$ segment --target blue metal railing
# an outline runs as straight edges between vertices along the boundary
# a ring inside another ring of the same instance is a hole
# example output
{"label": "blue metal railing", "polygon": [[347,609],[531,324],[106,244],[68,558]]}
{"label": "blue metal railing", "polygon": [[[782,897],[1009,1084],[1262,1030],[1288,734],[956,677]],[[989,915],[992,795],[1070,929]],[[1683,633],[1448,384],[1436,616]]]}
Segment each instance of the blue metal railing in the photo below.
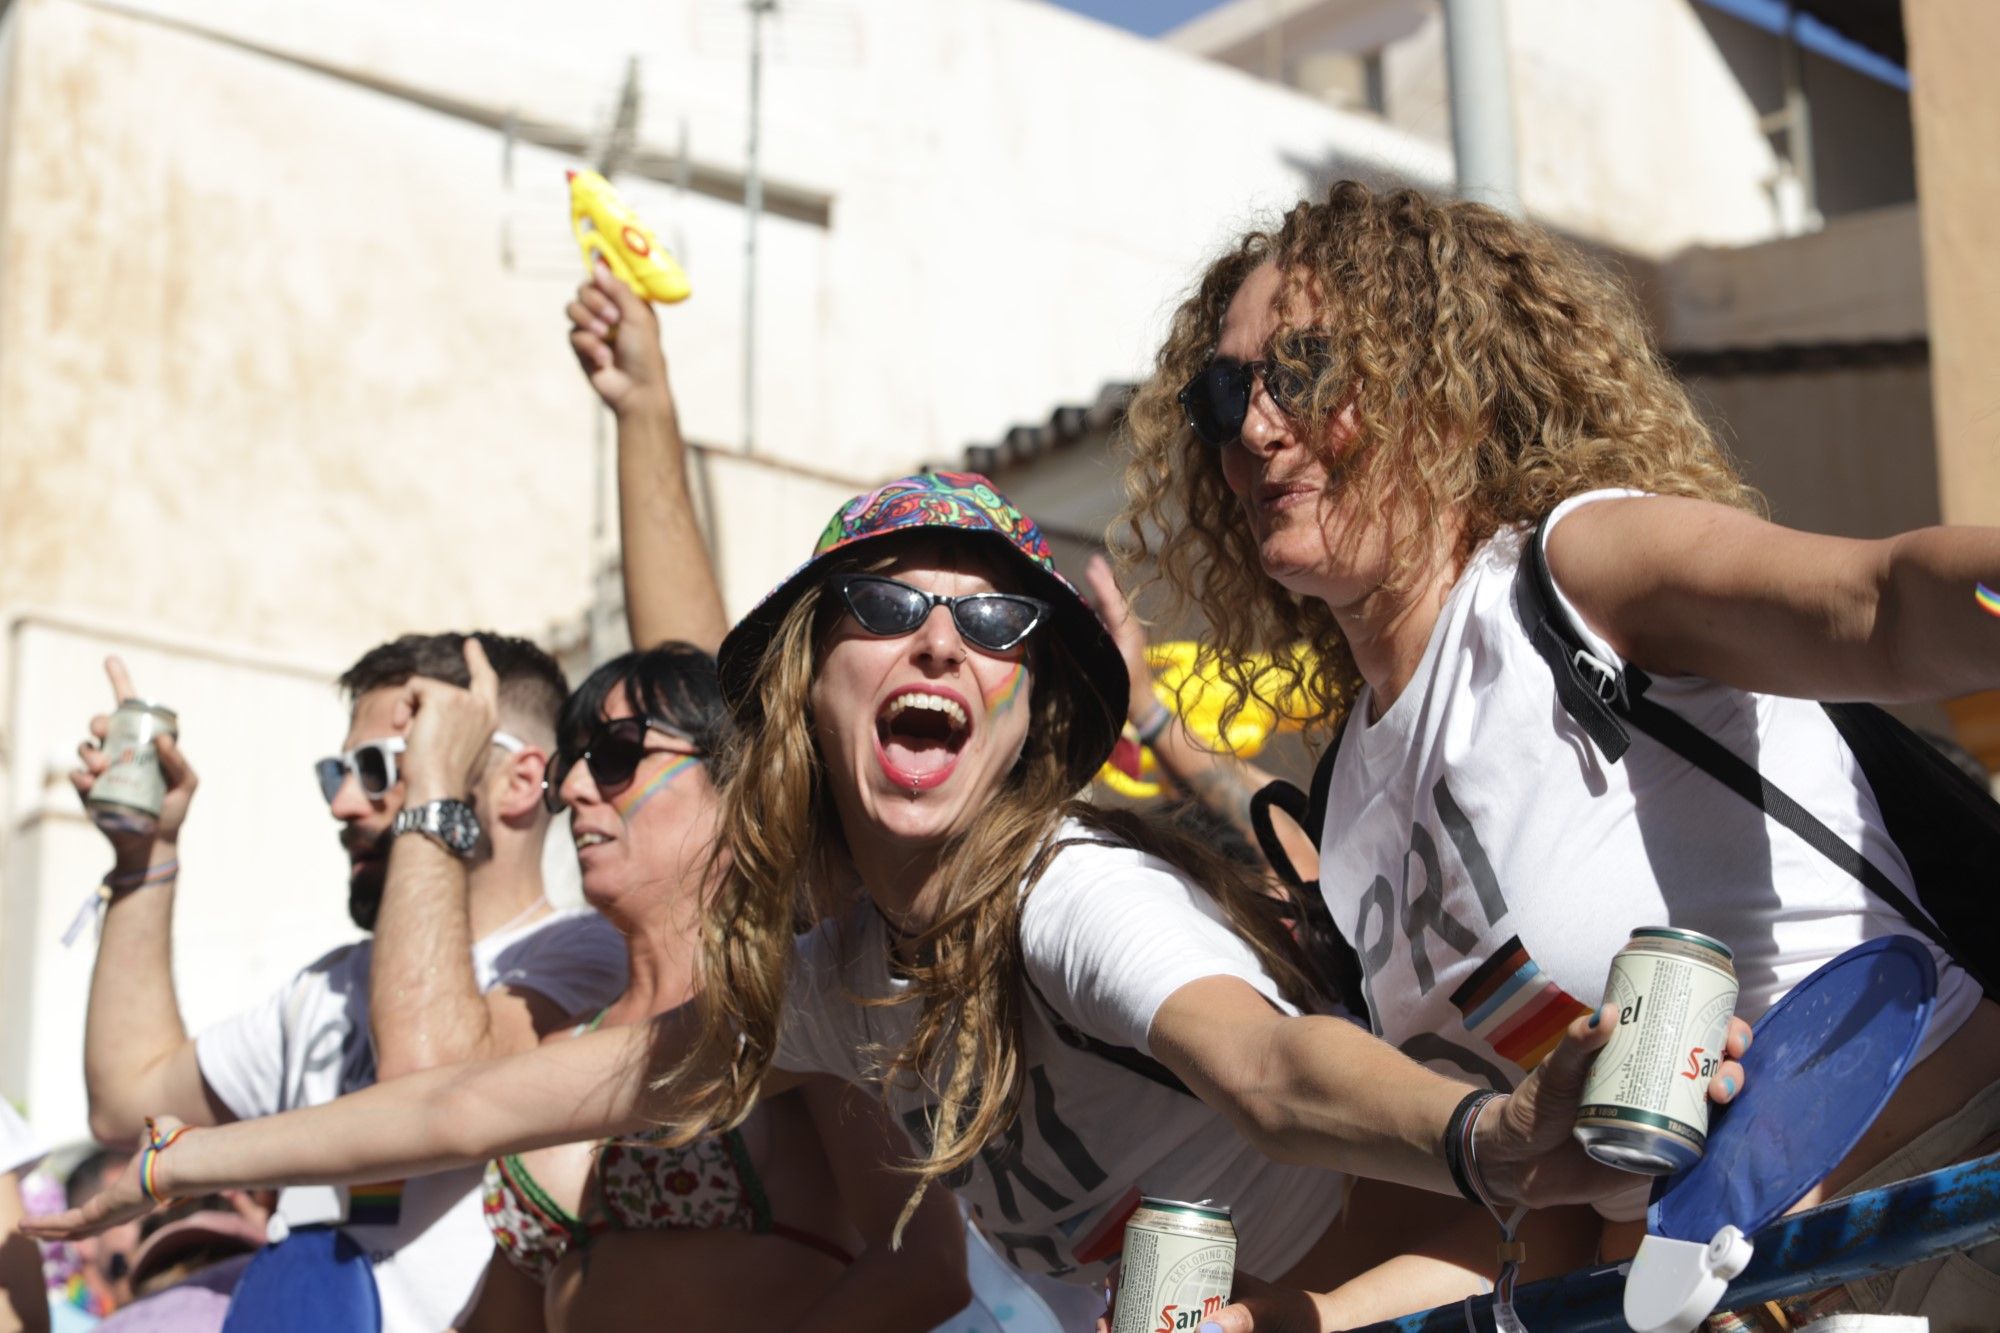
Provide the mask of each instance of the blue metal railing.
{"label": "blue metal railing", "polygon": [[[1822,1205],[1777,1221],[1752,1237],[1756,1250],[1750,1265],[1728,1288],[1719,1310],[1750,1306],[1884,1273],[2000,1239],[2000,1153]],[[1515,1294],[1515,1312],[1531,1333],[1627,1333],[1622,1313],[1624,1265],[1580,1271],[1520,1287]],[[1354,1333],[1463,1333],[1469,1326],[1485,1333],[1495,1328],[1489,1296],[1456,1304],[1369,1326]]]}

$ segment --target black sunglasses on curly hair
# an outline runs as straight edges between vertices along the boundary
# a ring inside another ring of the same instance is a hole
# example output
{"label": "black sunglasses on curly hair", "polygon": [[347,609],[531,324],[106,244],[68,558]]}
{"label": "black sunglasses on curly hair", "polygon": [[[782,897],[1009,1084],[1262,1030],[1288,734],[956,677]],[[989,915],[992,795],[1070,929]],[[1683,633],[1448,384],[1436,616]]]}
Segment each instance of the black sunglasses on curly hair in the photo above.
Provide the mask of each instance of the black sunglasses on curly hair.
{"label": "black sunglasses on curly hair", "polygon": [[1255,384],[1260,378],[1279,412],[1295,418],[1305,405],[1315,381],[1330,360],[1330,340],[1321,334],[1288,334],[1293,359],[1309,367],[1307,373],[1294,370],[1275,357],[1246,361],[1218,355],[1195,374],[1179,392],[1178,399],[1190,427],[1205,444],[1220,449],[1238,440],[1249,411]]}

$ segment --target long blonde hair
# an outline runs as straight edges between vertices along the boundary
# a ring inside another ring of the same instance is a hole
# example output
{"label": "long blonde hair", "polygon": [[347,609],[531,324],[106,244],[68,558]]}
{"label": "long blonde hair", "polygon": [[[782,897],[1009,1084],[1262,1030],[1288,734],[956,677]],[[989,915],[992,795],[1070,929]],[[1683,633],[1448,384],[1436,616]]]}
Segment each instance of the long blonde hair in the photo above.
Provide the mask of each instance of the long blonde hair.
{"label": "long blonde hair", "polygon": [[[1393,515],[1390,584],[1415,577],[1417,559],[1448,516],[1458,523],[1460,561],[1502,527],[1535,522],[1568,496],[1608,486],[1703,498],[1757,511],[1762,499],[1740,477],[1655,348],[1638,303],[1626,286],[1544,230],[1474,203],[1434,199],[1411,189],[1382,194],[1344,180],[1322,201],[1297,204],[1274,231],[1252,231],[1209,267],[1173,317],[1152,373],[1129,407],[1124,435],[1126,504],[1117,527],[1127,562],[1154,555],[1175,611],[1198,607],[1210,626],[1204,654],[1245,695],[1260,687],[1273,703],[1294,689],[1322,719],[1334,716],[1359,683],[1347,644],[1324,603],[1287,591],[1262,572],[1256,540],[1221,471],[1220,452],[1195,438],[1177,402],[1177,391],[1213,357],[1230,301],[1251,271],[1270,261],[1281,271],[1280,331],[1269,353],[1312,387],[1296,410],[1302,443],[1321,452],[1333,487],[1357,491],[1357,511]],[[1359,437],[1333,460],[1319,426],[1352,405]],[[1256,651],[1276,656],[1282,668],[1254,681],[1242,662]],[[1324,349],[1309,352],[1301,333],[1328,335]],[[1314,652],[1296,661],[1285,650],[1302,641]]]}
{"label": "long blonde hair", "polygon": [[[1309,990],[1303,962],[1253,875],[1167,827],[1074,801],[1065,739],[1076,697],[1076,666],[1058,634],[1034,639],[1031,715],[1021,758],[973,823],[944,846],[938,879],[944,890],[932,925],[907,943],[909,989],[901,998],[855,1002],[917,1005],[916,1028],[902,1049],[876,1053],[883,1088],[917,1088],[936,1098],[906,1220],[930,1182],[965,1167],[1016,1115],[1025,1076],[1022,1048],[1025,995],[1020,923],[1024,892],[1052,859],[1063,820],[1081,819],[1098,838],[1137,847],[1177,865],[1214,895],[1287,996],[1304,1004]],[[792,961],[795,928],[843,909],[833,898],[844,843],[813,734],[809,693],[820,645],[841,609],[822,584],[806,591],[781,619],[759,664],[749,699],[738,711],[736,741],[720,773],[721,826],[716,854],[727,862],[703,916],[702,1033],[697,1046],[662,1082],[674,1112],[666,1126],[681,1140],[737,1124],[749,1113],[774,1056]]]}

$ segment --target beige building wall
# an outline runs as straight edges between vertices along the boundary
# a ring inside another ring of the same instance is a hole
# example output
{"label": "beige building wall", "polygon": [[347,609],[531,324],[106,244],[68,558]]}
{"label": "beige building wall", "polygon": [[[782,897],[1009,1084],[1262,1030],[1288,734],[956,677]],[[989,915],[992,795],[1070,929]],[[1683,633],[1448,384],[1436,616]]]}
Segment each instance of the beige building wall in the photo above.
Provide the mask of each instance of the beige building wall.
{"label": "beige building wall", "polygon": [[[1926,287],[1930,298],[1939,478],[1943,516],[1953,522],[2000,524],[2000,252],[1993,244],[1994,219],[2000,215],[2000,161],[1994,152],[1994,127],[2000,124],[2000,84],[1993,78],[1992,53],[2000,47],[2000,7],[1971,0],[1927,0],[1903,5],[1913,79],[1919,180],[1922,192]],[[2000,770],[2000,691],[1956,701],[1951,710],[1961,738],[1992,767]]]}
{"label": "beige building wall", "polygon": [[2000,87],[1993,78],[1992,56],[2000,47],[2000,7],[1961,0],[1929,0],[1904,6],[1910,41],[1923,212],[1926,281],[1930,298],[1944,514],[1952,521],[2000,524],[2000,251],[1994,244],[1995,219],[2000,217],[2000,157],[1995,150],[1995,130],[2000,127]]}
{"label": "beige building wall", "polygon": [[1754,483],[1766,493],[1777,521],[1811,530],[1874,538],[1938,522],[1941,514],[1925,343],[1927,319],[1917,207],[1903,205],[1833,218],[1819,231],[1754,246],[1689,250],[1647,270],[1647,286],[1662,345],[1681,359],[1698,402]]}
{"label": "beige building wall", "polygon": [[741,612],[802,557],[839,499],[1143,370],[1178,291],[1210,251],[1329,172],[1443,185],[1447,157],[1437,146],[1042,5],[1013,0],[789,0],[770,28],[763,137],[770,214],[759,229],[757,454],[742,449],[745,30],[741,7],[696,0],[606,0],[588,14],[526,0],[351,0],[337,7],[238,0],[14,0],[0,8],[0,614],[16,649],[0,658],[1,959],[0,1093],[27,1099],[36,1124],[57,1138],[80,1130],[76,1051],[89,952],[55,949],[70,902],[101,874],[104,853],[61,777],[88,715],[103,705],[98,658],[138,644],[140,686],[177,707],[205,788],[190,828],[179,961],[191,1023],[253,1000],[344,933],[339,853],[305,764],[345,731],[329,681],[363,649],[400,631],[481,625],[548,638],[580,666],[617,639],[582,629],[616,539],[598,456],[599,410],[569,356],[562,307],[579,276],[562,177],[607,122],[631,56],[639,62],[641,106],[625,193],[687,262],[696,296],[662,318],[730,608]]}

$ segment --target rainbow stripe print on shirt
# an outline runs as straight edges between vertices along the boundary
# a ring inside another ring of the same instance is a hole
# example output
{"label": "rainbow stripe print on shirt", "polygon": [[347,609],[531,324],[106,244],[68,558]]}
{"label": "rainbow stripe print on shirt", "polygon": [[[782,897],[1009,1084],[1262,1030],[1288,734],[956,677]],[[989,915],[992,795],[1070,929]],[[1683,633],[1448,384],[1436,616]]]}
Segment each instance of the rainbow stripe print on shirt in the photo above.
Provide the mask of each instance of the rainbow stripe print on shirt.
{"label": "rainbow stripe print on shirt", "polygon": [[1529,955],[1516,935],[1499,947],[1449,999],[1461,1014],[1466,1028],[1504,1058],[1527,1070],[1532,1070],[1555,1048],[1569,1022],[1592,1011],[1558,987]]}
{"label": "rainbow stripe print on shirt", "polygon": [[[1125,1225],[1141,1202],[1141,1191],[1135,1186],[1101,1212],[1097,1224],[1080,1240],[1073,1240],[1072,1253],[1076,1264],[1087,1265],[1116,1257],[1121,1253]],[[1074,1230],[1092,1214],[1087,1212],[1059,1226],[1073,1237]]]}
{"label": "rainbow stripe print on shirt", "polygon": [[406,1182],[402,1179],[354,1186],[350,1189],[347,1224],[393,1226],[399,1221],[402,1198]]}

